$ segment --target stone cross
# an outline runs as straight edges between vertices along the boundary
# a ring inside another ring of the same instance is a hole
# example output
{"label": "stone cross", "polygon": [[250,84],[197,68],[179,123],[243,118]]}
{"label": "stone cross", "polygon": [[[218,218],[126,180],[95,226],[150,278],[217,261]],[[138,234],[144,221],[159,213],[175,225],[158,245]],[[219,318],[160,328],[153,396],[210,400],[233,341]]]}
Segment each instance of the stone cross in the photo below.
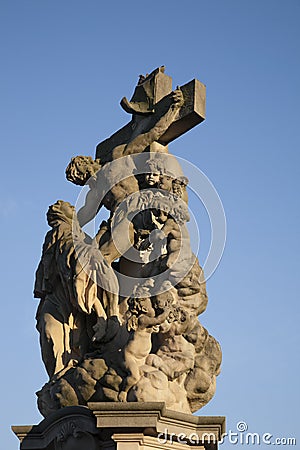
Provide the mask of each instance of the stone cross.
{"label": "stone cross", "polygon": [[[96,158],[100,159],[103,164],[111,160],[111,152],[116,146],[130,142],[135,121],[144,121],[144,132],[148,132],[166,111],[170,104],[170,99],[168,95],[172,90],[172,78],[164,73],[164,65],[153,71],[150,75],[141,76],[130,101],[125,97],[121,100],[121,105],[126,112],[132,114],[132,118],[130,122],[113,134],[112,136],[98,144],[96,150]],[[193,80],[180,87],[184,98],[184,103],[174,121],[158,141],[150,146],[150,151],[156,151],[167,152],[167,144],[180,136],[198,124],[205,120],[205,97],[206,86],[196,79]]]}

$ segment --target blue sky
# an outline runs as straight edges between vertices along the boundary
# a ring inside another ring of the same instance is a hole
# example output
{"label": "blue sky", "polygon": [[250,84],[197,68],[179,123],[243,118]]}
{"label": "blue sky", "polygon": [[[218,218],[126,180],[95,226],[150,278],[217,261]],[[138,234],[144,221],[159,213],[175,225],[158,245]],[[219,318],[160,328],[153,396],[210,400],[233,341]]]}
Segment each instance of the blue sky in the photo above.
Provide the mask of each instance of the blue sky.
{"label": "blue sky", "polygon": [[[275,437],[300,437],[298,432],[299,388],[299,155],[300,5],[298,1],[260,0],[245,1],[235,0],[188,0],[184,2],[156,1],[101,2],[96,0],[32,1],[1,0],[0,9],[1,67],[0,76],[1,104],[0,108],[2,171],[1,208],[2,244],[1,273],[2,277],[1,372],[1,449],[10,450],[18,448],[17,440],[10,430],[11,424],[36,424],[42,419],[36,407],[35,392],[48,380],[41,360],[34,317],[37,303],[32,297],[34,275],[47,227],[44,215],[49,205],[60,199],[75,203],[79,190],[65,180],[64,170],[71,157],[79,154],[94,155],[96,145],[128,121],[127,115],[119,106],[120,98],[131,95],[139,74],[148,72],[163,64],[176,87],[196,77],[207,86],[207,120],[171,144],[169,150],[174,154],[190,160],[206,174],[217,189],[225,209],[228,227],[226,248],[220,265],[207,284],[209,304],[200,321],[220,342],[223,349],[223,370],[217,381],[217,391],[213,400],[199,412],[204,415],[226,415],[228,428],[235,432],[237,421],[246,421],[249,432],[270,433]],[[208,230],[204,217],[199,226],[206,244]],[[219,448],[244,448],[242,444],[233,445],[227,442]]]}

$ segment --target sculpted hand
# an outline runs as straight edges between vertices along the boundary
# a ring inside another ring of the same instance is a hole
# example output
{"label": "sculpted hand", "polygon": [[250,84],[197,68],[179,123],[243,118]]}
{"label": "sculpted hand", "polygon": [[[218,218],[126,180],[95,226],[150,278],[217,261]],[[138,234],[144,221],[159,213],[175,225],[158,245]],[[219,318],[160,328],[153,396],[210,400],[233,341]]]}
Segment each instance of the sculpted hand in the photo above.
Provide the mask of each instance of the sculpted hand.
{"label": "sculpted hand", "polygon": [[184,98],[181,90],[178,85],[178,87],[171,93],[171,97],[174,105],[175,106],[179,108],[183,105],[184,101]]}

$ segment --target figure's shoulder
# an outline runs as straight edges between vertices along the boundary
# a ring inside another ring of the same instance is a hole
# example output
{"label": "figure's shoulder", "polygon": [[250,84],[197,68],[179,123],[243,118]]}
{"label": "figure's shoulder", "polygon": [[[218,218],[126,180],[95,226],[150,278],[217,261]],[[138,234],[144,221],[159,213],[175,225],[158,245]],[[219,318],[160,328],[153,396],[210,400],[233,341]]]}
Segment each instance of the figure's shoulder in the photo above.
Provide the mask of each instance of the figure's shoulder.
{"label": "figure's shoulder", "polygon": [[126,144],[122,144],[117,146],[112,150],[112,159],[113,161],[120,158],[124,156],[124,152],[126,147]]}

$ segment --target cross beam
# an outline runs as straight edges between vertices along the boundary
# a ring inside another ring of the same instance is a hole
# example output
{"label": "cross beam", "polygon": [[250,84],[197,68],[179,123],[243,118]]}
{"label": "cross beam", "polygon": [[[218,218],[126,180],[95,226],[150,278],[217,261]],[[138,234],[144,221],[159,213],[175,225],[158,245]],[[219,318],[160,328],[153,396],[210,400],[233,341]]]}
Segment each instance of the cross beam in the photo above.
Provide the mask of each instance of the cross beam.
{"label": "cross beam", "polygon": [[[124,97],[121,102],[121,105],[127,112],[132,113],[132,120],[107,139],[98,144],[96,150],[96,158],[100,159],[102,164],[111,160],[112,151],[117,145],[126,144],[131,141],[135,120],[144,121],[144,132],[148,132],[165,113],[170,105],[170,98],[168,95],[172,90],[172,79],[164,73],[164,66],[157,69],[145,77],[140,76],[140,80],[130,102]],[[181,87],[184,99],[184,103],[174,120],[167,130],[160,138],[158,142],[163,147],[160,151],[167,151],[167,145],[175,139],[205,120],[205,94],[206,90],[205,85],[196,79],[194,79]]]}

